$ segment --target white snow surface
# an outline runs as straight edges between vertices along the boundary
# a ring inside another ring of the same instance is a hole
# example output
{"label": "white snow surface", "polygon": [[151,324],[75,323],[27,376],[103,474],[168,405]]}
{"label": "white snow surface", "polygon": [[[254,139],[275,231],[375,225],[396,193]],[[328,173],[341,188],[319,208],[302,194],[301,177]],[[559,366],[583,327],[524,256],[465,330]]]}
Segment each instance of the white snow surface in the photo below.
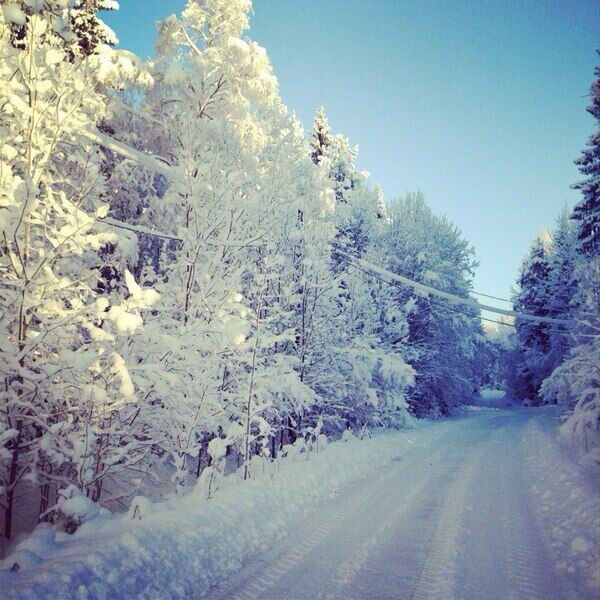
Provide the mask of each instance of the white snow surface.
{"label": "white snow surface", "polygon": [[586,472],[574,467],[575,455],[570,460],[567,452],[557,444],[551,442],[555,424],[537,420],[529,423],[524,435],[526,463],[533,496],[543,528],[547,531],[552,552],[556,558],[556,563],[560,572],[568,574],[580,573],[592,589],[597,590],[595,598],[600,598],[600,487],[598,483],[598,473],[591,470],[588,477]]}
{"label": "white snow surface", "polygon": [[[419,423],[413,430],[383,433],[362,441],[349,436],[312,454],[297,454],[273,463],[259,462],[255,478],[245,482],[231,474],[209,501],[199,488],[185,496],[154,505],[141,499],[127,515],[97,517],[83,524],[75,534],[54,533],[48,525],[39,526],[2,564],[0,587],[5,598],[175,598],[208,596],[215,598],[594,598],[599,593],[597,562],[599,545],[598,488],[589,475],[579,470],[556,442],[557,414],[555,409],[481,410],[458,420]],[[9,572],[16,561],[19,571]]]}
{"label": "white snow surface", "polygon": [[476,406],[484,408],[509,408],[513,403],[507,396],[503,390],[491,389],[483,389],[479,396],[474,398],[472,403]]}
{"label": "white snow surface", "polygon": [[26,13],[21,9],[17,3],[12,2],[4,5],[2,8],[4,14],[4,18],[9,22],[21,26],[26,23]]}
{"label": "white snow surface", "polygon": [[73,485],[61,491],[58,501],[60,512],[64,515],[73,519],[80,523],[91,520],[99,514],[99,506],[96,504]]}

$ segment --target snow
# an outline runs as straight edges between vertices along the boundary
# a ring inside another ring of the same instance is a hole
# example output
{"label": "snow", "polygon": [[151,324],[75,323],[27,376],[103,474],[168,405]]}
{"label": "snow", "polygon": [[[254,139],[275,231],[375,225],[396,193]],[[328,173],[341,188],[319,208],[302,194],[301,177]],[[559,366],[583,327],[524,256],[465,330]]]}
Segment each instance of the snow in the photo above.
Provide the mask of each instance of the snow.
{"label": "snow", "polygon": [[[261,466],[253,479],[243,482],[238,473],[226,477],[210,501],[197,489],[187,495],[158,504],[137,497],[128,513],[118,517],[100,514],[84,523],[73,535],[53,532],[48,524],[42,524],[1,564],[0,583],[7,599],[35,597],[70,597],[76,594],[93,598],[200,597],[230,598],[243,591],[246,597],[354,597],[388,597],[402,588],[415,597],[495,597],[511,591],[518,597],[558,597],[568,589],[571,597],[584,597],[599,586],[593,561],[599,534],[596,491],[556,444],[556,410],[483,410],[456,421],[419,422],[413,430],[381,433],[363,441],[350,434],[315,453],[298,452],[272,462],[256,457]],[[89,504],[73,496],[70,514],[84,516]],[[520,480],[526,475],[533,484],[534,503]],[[212,445],[211,454],[221,456],[225,447]]]}
{"label": "snow", "polygon": [[46,61],[49,65],[53,65],[58,64],[64,60],[65,60],[65,55],[56,48],[50,48],[46,54]]}
{"label": "snow", "polygon": [[209,455],[215,462],[219,460],[224,457],[227,449],[227,440],[220,438],[214,438],[209,442],[207,451]]}
{"label": "snow", "polygon": [[119,331],[125,333],[134,333],[143,323],[142,317],[140,315],[129,313],[120,306],[112,306],[107,314],[107,317],[114,322]]}
{"label": "snow", "polygon": [[483,389],[478,397],[475,397],[472,401],[472,405],[484,408],[503,408],[511,406],[512,402],[503,390],[489,389]]}
{"label": "snow", "polygon": [[547,227],[543,227],[538,234],[538,237],[542,243],[545,248],[548,249],[552,247],[553,240],[553,236],[551,231]]}
{"label": "snow", "polygon": [[[310,140],[282,102],[266,51],[244,36],[252,6],[249,0],[188,1],[181,17],[168,17],[160,26],[156,60],[146,63],[130,52],[108,47],[117,38],[101,21],[78,28],[88,18],[74,0],[4,0],[0,14],[3,76],[0,178],[3,290],[0,294],[0,341],[5,389],[0,432],[0,501],[6,545],[16,549],[4,563],[0,584],[14,596],[164,597],[218,595],[216,584],[266,597],[394,595],[399,579],[410,596],[491,597],[500,590],[543,597],[570,588],[587,591],[597,584],[598,521],[593,511],[598,490],[585,479],[600,455],[596,369],[588,340],[560,366],[560,335],[529,364],[537,385],[554,368],[552,400],[574,410],[561,431],[572,447],[556,447],[554,412],[510,410],[503,392],[486,389],[459,421],[413,424],[414,417],[448,415],[469,400],[482,380],[499,385],[499,360],[511,342],[483,340],[477,312],[484,309],[540,324],[568,326],[580,310],[552,302],[546,292],[508,310],[480,304],[470,297],[475,259],[467,242],[448,219],[435,216],[419,193],[384,206],[382,189],[372,189],[356,165],[358,148],[330,128],[320,108]],[[561,235],[537,240],[528,269],[569,275],[542,289],[563,291],[579,305],[569,282],[582,259],[557,251]],[[416,429],[360,440],[378,426],[411,427]],[[534,349],[526,326],[516,321],[524,350]],[[264,577],[248,592],[246,566]],[[587,456],[575,467],[567,454],[578,446]],[[27,44],[15,44],[15,31],[25,24]],[[111,0],[97,0],[95,9],[119,7]],[[51,520],[26,537],[41,517]]]}
{"label": "snow", "polygon": [[181,82],[185,80],[186,76],[186,72],[182,65],[178,63],[173,63],[166,69],[164,77],[164,81],[166,85],[176,85]]}
{"label": "snow", "polygon": [[575,552],[587,552],[590,548],[590,543],[586,538],[582,536],[578,536],[572,540],[571,545],[571,549]]}
{"label": "snow", "polygon": [[556,440],[556,428],[561,424],[555,409],[553,422],[537,420],[529,423],[525,436],[525,459],[533,496],[539,508],[539,517],[550,543],[551,550],[559,569],[563,573],[579,572],[589,589],[600,589],[600,484],[596,467],[591,473],[576,467],[566,447],[561,447]]}
{"label": "snow", "polygon": [[[17,574],[0,570],[0,587],[9,590],[8,598],[25,597],[35,589],[35,594],[60,597],[82,584],[93,597],[146,597],[153,594],[183,597],[192,590],[206,593],[226,576],[239,569],[241,560],[265,548],[267,543],[286,535],[291,520],[308,515],[322,503],[347,490],[359,479],[373,474],[395,457],[440,435],[442,429],[438,424],[425,436],[426,426],[411,432],[387,433],[362,441],[348,434],[344,442],[334,443],[309,456],[304,453],[290,453],[289,457],[272,462],[263,459],[255,479],[241,482],[238,475],[227,476],[212,500],[206,501],[198,489],[184,497],[158,504],[137,501],[136,518],[131,511],[128,515],[111,518],[100,516],[86,523],[72,535],[51,532],[52,539],[48,540],[48,527],[44,525],[33,533],[28,540],[36,540],[43,534],[46,549],[53,545],[52,553],[40,549],[43,569],[29,570],[25,564]],[[16,553],[2,562],[2,569],[11,569]],[[211,450],[218,457],[224,450],[223,445],[217,450],[213,439]],[[51,574],[59,570],[69,581]],[[97,544],[100,539],[111,540],[110,544]],[[16,550],[30,547],[25,541]]]}
{"label": "snow", "polygon": [[118,378],[120,381],[119,390],[123,397],[128,398],[133,398],[134,396],[135,389],[125,361],[121,355],[114,351],[111,355],[112,371]]}
{"label": "snow", "polygon": [[26,13],[21,9],[17,3],[6,3],[2,8],[4,16],[7,22],[13,23],[17,25],[25,25],[26,21]]}
{"label": "snow", "polygon": [[129,270],[125,270],[124,276],[126,285],[131,298],[128,302],[128,305],[132,305],[138,308],[149,308],[156,303],[159,298],[158,294],[154,289],[150,288],[143,289],[142,287],[138,285],[133,276]]}
{"label": "snow", "polygon": [[174,176],[174,169],[168,165],[164,159],[160,160],[154,157],[143,153],[98,131],[93,131],[83,128],[79,132],[89,139],[113,151],[127,159],[131,160],[153,171],[164,175],[165,177],[170,178]]}
{"label": "snow", "polygon": [[77,488],[73,484],[59,493],[58,506],[61,513],[66,517],[71,518],[80,523],[91,520],[99,514],[99,506],[86,496]]}
{"label": "snow", "polygon": [[249,45],[245,41],[240,39],[236,37],[231,37],[227,39],[227,45],[232,52],[236,53],[237,56],[241,58],[247,56],[250,50]]}
{"label": "snow", "polygon": [[24,4],[26,4],[31,12],[34,13],[42,11],[44,0],[23,0]]}
{"label": "snow", "polygon": [[406,303],[405,302],[404,308],[407,314],[411,313],[416,310],[417,304],[417,299],[414,297],[410,297]]}

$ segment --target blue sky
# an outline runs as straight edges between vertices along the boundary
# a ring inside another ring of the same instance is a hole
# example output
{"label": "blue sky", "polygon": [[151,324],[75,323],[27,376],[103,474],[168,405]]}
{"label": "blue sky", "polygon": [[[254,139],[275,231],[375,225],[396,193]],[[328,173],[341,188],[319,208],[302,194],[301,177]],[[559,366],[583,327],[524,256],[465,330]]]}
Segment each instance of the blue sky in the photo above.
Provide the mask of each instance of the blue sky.
{"label": "blue sky", "polygon": [[[475,247],[480,264],[475,282],[476,290],[507,298],[521,261],[534,237],[543,226],[551,226],[563,206],[575,203],[579,195],[568,186],[581,178],[573,162],[593,130],[593,119],[585,112],[600,40],[600,3],[593,0],[554,1],[368,0],[255,0],[249,36],[267,48],[284,100],[308,128],[317,106],[324,105],[333,129],[344,134],[360,147],[358,166],[370,172],[373,183],[381,182],[387,199],[420,189],[435,211],[449,215]],[[152,56],[155,37],[154,21],[181,10],[184,0],[120,0],[121,11],[102,15],[120,38],[120,46],[146,57]]]}

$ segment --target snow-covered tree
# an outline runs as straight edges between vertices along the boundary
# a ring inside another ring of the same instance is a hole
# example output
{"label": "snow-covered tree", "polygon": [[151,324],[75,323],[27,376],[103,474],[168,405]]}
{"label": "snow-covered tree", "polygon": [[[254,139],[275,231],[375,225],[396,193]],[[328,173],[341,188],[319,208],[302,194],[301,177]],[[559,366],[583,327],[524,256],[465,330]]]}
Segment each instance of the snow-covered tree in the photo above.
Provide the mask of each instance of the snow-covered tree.
{"label": "snow-covered tree", "polygon": [[118,2],[114,0],[71,0],[67,3],[63,0],[3,0],[2,9],[10,29],[10,39],[13,45],[20,48],[26,48],[27,28],[27,23],[34,15],[48,23],[47,35],[53,35],[66,52],[66,58],[71,61],[76,57],[84,57],[95,53],[100,44],[115,45],[117,41],[115,34],[98,16],[98,11],[107,10],[114,10],[118,8]]}
{"label": "snow-covered tree", "polygon": [[[332,408],[327,417],[339,427],[362,427],[370,424],[387,422],[404,423],[407,415],[405,399],[406,385],[413,381],[414,371],[406,363],[404,341],[406,320],[393,304],[387,284],[377,281],[351,263],[352,257],[369,259],[381,264],[385,254],[379,251],[382,233],[388,225],[381,188],[371,189],[366,182],[368,174],[358,171],[355,164],[358,151],[343,135],[331,133],[322,109],[318,109],[310,140],[313,150],[313,159],[325,173],[334,195],[334,207],[331,221],[336,231],[332,242],[331,265],[338,289],[337,294],[339,338],[333,358],[341,382],[328,398]],[[314,158],[318,150],[318,161]]]}
{"label": "snow-covered tree", "polygon": [[[139,309],[147,308],[156,298],[129,281],[129,298],[117,290],[100,294],[97,284],[102,265],[97,251],[108,243],[119,243],[116,235],[99,222],[108,210],[99,149],[89,141],[86,131],[92,131],[105,108],[102,75],[106,72],[105,55],[72,56],[55,32],[58,23],[53,12],[37,10],[38,3],[25,3],[29,8],[5,3],[0,21],[0,42],[3,58],[0,64],[0,129],[1,133],[0,192],[1,269],[2,277],[0,363],[3,377],[1,497],[4,513],[4,535],[10,538],[15,495],[19,487],[41,486],[40,513],[44,512],[59,487],[72,482],[97,498],[103,478],[127,458],[136,461],[138,443],[116,423],[127,421],[123,416],[137,400],[120,350],[140,324]],[[13,36],[15,25],[24,32],[20,43],[15,46]]]}
{"label": "snow-covered tree", "polygon": [[[456,406],[467,401],[477,389],[479,382],[474,366],[475,340],[483,334],[476,311],[460,308],[434,297],[416,294],[411,288],[397,287],[394,292],[394,300],[398,310],[405,311],[408,324],[408,360],[416,371],[416,384],[409,394],[409,403],[415,415],[432,414],[447,414]],[[445,218],[434,215],[421,194],[416,193],[394,201],[389,206],[390,227],[384,238],[383,252],[387,258],[386,268],[396,273],[466,298],[469,294],[475,265],[472,248],[462,237],[460,231]]]}
{"label": "snow-covered tree", "polygon": [[383,190],[380,184],[377,184],[374,190],[375,197],[376,201],[377,210],[376,214],[376,218],[384,221],[385,222],[389,221],[389,217],[387,207],[384,200],[384,195]]}
{"label": "snow-covered tree", "polygon": [[[550,324],[517,318],[515,322],[516,332],[516,342],[507,367],[507,383],[511,394],[515,399],[535,404],[540,402],[538,392],[542,381],[551,372],[550,349]],[[542,317],[550,316],[550,303],[552,291],[550,285],[550,258],[552,247],[552,236],[548,230],[544,230],[534,241],[528,255],[523,262],[518,280],[518,288],[513,299],[513,306],[516,311]]]}
{"label": "snow-covered tree", "polygon": [[[323,271],[329,227],[320,221],[328,209],[329,196],[309,158],[300,127],[278,100],[276,83],[263,48],[240,37],[247,26],[248,2],[189,2],[181,18],[169,17],[160,26],[159,55],[151,74],[154,83],[143,91],[145,101],[142,107],[125,103],[121,113],[131,110],[143,124],[127,130],[122,115],[110,125],[116,136],[149,153],[163,155],[174,167],[172,178],[157,186],[157,180],[125,172],[131,192],[118,217],[128,219],[130,202],[142,209],[134,212],[140,238],[155,238],[142,260],[140,271],[155,284],[162,298],[154,311],[146,316],[146,337],[133,352],[143,366],[138,369],[139,382],[148,392],[154,407],[152,421],[159,423],[156,440],[175,468],[175,480],[180,489],[199,462],[196,458],[209,439],[218,435],[229,449],[240,454],[248,474],[250,455],[272,442],[283,428],[289,429],[317,396],[303,380],[312,376],[311,354],[319,340],[312,318],[324,320],[328,281]],[[160,138],[140,139],[157,123],[162,124]],[[307,252],[304,240],[320,241]]]}
{"label": "snow-covered tree", "polygon": [[310,135],[311,157],[314,163],[318,164],[326,152],[331,143],[332,134],[325,111],[323,107],[319,107],[315,115]]}
{"label": "snow-covered tree", "polygon": [[398,427],[410,421],[409,402],[415,414],[446,412],[477,385],[473,357],[480,332],[475,314],[452,310],[430,298],[417,298],[357,264],[360,259],[401,270],[413,264],[416,277],[467,297],[473,265],[471,250],[448,220],[435,218],[423,203],[409,201],[389,212],[379,185],[373,190],[356,166],[357,150],[344,136],[332,133],[323,109],[318,109],[310,139],[282,103],[265,49],[245,37],[251,6],[249,0],[188,0],[180,16],[171,15],[160,23],[156,60],[144,63],[130,53],[111,49],[115,37],[96,15],[99,10],[117,8],[112,0],[10,0],[0,3],[0,127],[0,362],[4,383],[0,419],[0,502],[5,513],[5,535],[10,536],[16,498],[23,492],[38,503],[40,518],[57,517],[68,530],[80,524],[66,521],[65,504],[79,499],[94,513],[96,502],[123,504],[151,481],[159,491],[183,492],[193,480],[210,496],[225,471],[238,465],[240,477],[252,478],[255,464],[293,446],[297,452],[328,435],[379,426]]}
{"label": "snow-covered tree", "polygon": [[572,217],[578,221],[578,236],[581,252],[596,259],[600,254],[600,106],[600,65],[595,70],[596,78],[590,89],[591,103],[587,110],[595,119],[597,131],[591,136],[586,147],[583,151],[581,157],[575,161],[581,172],[587,178],[571,187],[581,190],[582,200],[575,206]]}
{"label": "snow-covered tree", "polygon": [[[570,219],[569,214],[565,208],[558,217],[552,237],[552,245],[549,257],[549,293],[548,312],[550,316],[559,319],[570,320],[577,315],[577,304],[579,303],[577,274],[580,262],[577,252],[577,230],[575,222]],[[549,368],[551,371],[560,364],[573,344],[574,328],[565,325],[553,324],[549,336],[550,347]]]}
{"label": "snow-covered tree", "polygon": [[579,275],[580,294],[585,300],[579,304],[577,316],[579,326],[572,349],[565,359],[542,384],[540,393],[546,402],[562,404],[566,409],[565,422],[561,428],[561,433],[583,460],[596,467],[600,462],[600,292],[600,266],[595,262],[578,271]]}
{"label": "snow-covered tree", "polygon": [[510,393],[516,398],[535,404],[549,400],[549,394],[539,394],[541,383],[561,364],[572,347],[577,344],[577,337],[581,328],[575,323],[581,315],[582,306],[587,303],[586,293],[580,285],[580,280],[585,278],[585,260],[578,254],[577,227],[565,209],[557,220],[556,228],[552,233],[545,231],[534,242],[529,256],[523,264],[514,303],[515,310],[533,315],[566,321],[573,321],[572,325],[557,323],[540,323],[518,318],[515,323],[517,331],[513,339],[513,346],[507,355],[507,366],[506,375]]}
{"label": "snow-covered tree", "polygon": [[483,327],[485,338],[478,343],[479,348],[477,352],[481,373],[482,386],[486,388],[495,389],[499,390],[504,389],[505,379],[505,363],[508,355],[512,348],[511,342],[513,330],[512,325],[512,321],[506,319],[497,323],[493,323],[489,321],[483,321]]}
{"label": "snow-covered tree", "polygon": [[[556,402],[565,406],[567,410],[565,423],[560,431],[574,447],[575,452],[594,465],[600,463],[600,249],[599,233],[600,226],[600,132],[596,131],[590,138],[581,158],[576,161],[586,179],[572,186],[582,192],[582,198],[573,211],[573,218],[576,222],[577,246],[580,256],[574,259],[568,248],[568,236],[563,235],[565,248],[556,248],[557,257],[563,256],[564,272],[563,280],[555,284],[555,296],[560,306],[564,306],[566,297],[571,296],[568,315],[576,321],[569,337],[570,352],[543,383],[540,392],[546,402]],[[596,78],[591,87],[592,104],[587,108],[598,126],[600,122],[600,66],[595,71]]]}
{"label": "snow-covered tree", "polygon": [[[155,313],[147,317],[149,341],[140,348],[144,363],[158,365],[142,374],[166,424],[162,446],[174,462],[176,482],[181,488],[190,469],[187,460],[198,456],[202,433],[214,435],[227,428],[236,403],[242,401],[240,396],[246,365],[244,353],[252,322],[244,287],[244,274],[250,263],[251,249],[265,242],[265,235],[276,212],[270,205],[260,208],[261,165],[258,156],[266,147],[265,131],[248,109],[267,110],[276,100],[276,89],[265,54],[257,45],[239,39],[247,23],[248,2],[189,2],[180,20],[173,16],[161,23],[157,66],[154,71],[155,87],[149,93],[153,119],[168,123],[169,158],[177,167],[177,173],[162,195],[151,198],[144,220],[149,226],[178,240],[163,244],[156,272],[148,275],[156,279],[162,302]],[[258,214],[264,218],[258,229]]]}

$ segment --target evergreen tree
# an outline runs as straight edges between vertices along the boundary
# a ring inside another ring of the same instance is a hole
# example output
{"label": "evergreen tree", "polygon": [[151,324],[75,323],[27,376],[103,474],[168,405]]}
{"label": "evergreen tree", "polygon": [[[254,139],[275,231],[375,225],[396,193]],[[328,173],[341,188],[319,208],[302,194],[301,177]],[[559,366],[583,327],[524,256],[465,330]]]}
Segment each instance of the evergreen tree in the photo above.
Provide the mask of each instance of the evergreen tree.
{"label": "evergreen tree", "polygon": [[[430,414],[447,414],[470,398],[479,386],[479,379],[475,367],[475,341],[482,335],[481,326],[476,311],[462,310],[438,298],[415,293],[410,287],[394,287],[394,300],[398,311],[404,311],[408,323],[407,340],[407,359],[416,370],[416,383],[409,394],[409,404],[413,413],[419,416]],[[382,243],[387,269],[412,279],[468,298],[475,265],[472,249],[455,226],[445,218],[434,215],[421,194],[417,193],[393,201],[389,207],[390,225]]]}
{"label": "evergreen tree", "polygon": [[[548,310],[549,316],[559,319],[570,320],[577,314],[578,292],[577,272],[580,259],[577,254],[577,232],[576,223],[570,219],[569,212],[565,209],[558,217],[553,235],[551,252],[549,258],[549,295]],[[549,368],[551,371],[560,364],[573,344],[574,327],[557,324],[553,324],[550,333],[550,345]]]}
{"label": "evergreen tree", "polygon": [[381,262],[383,255],[377,250],[384,227],[382,193],[370,189],[366,184],[366,175],[358,171],[355,163],[359,148],[350,145],[348,139],[339,134],[332,134],[321,108],[317,113],[310,140],[313,151],[312,157],[324,173],[333,192],[334,201],[331,221],[335,229],[331,259],[331,275],[335,276],[338,332],[333,359],[337,385],[325,400],[329,409],[323,420],[333,428],[360,427],[376,423],[404,423],[407,416],[405,397],[407,383],[413,381],[414,371],[405,361],[405,321],[401,312],[394,309],[387,286],[373,280],[348,262],[347,255]]}
{"label": "evergreen tree", "polygon": [[598,130],[589,138],[587,146],[583,151],[581,157],[575,161],[581,172],[587,178],[571,187],[581,190],[582,198],[573,211],[573,218],[578,221],[578,238],[581,252],[590,257],[598,257],[600,253],[600,65],[595,70],[596,79],[590,89],[590,93],[592,101],[587,110],[595,119]]}
{"label": "evergreen tree", "polygon": [[374,190],[375,197],[376,203],[376,218],[387,222],[389,219],[388,211],[384,199],[384,195],[383,190],[380,184],[377,184]]}
{"label": "evergreen tree", "polygon": [[[567,408],[566,419],[561,431],[564,437],[583,458],[593,464],[600,462],[600,258],[600,130],[590,137],[582,156],[576,162],[587,179],[572,186],[582,192],[582,198],[573,211],[573,218],[577,222],[576,233],[579,257],[574,259],[568,253],[568,243],[565,238],[564,249],[557,248],[557,258],[562,255],[564,277],[555,285],[556,301],[563,306],[576,282],[576,287],[569,307],[570,313],[576,324],[572,329],[569,341],[570,350],[564,361],[557,366],[541,387],[541,394],[546,402],[557,402]],[[592,103],[587,110],[600,126],[600,67],[595,68],[596,79],[591,86]],[[560,288],[561,284],[568,292]]]}
{"label": "evergreen tree", "polygon": [[319,107],[316,112],[313,122],[310,138],[310,144],[312,149],[311,153],[311,157],[314,163],[318,164],[321,159],[325,154],[331,142],[331,130],[323,107]]}
{"label": "evergreen tree", "polygon": [[118,43],[115,34],[98,16],[98,12],[104,10],[114,10],[118,8],[118,2],[114,0],[72,0],[68,2],[61,0],[41,0],[37,1],[25,0],[12,0],[4,2],[6,19],[10,23],[10,32],[12,44],[16,47],[22,49],[26,48],[27,23],[34,16],[43,18],[49,24],[48,33],[52,33],[67,52],[68,59],[72,62],[75,57],[84,57],[95,53],[100,43],[112,46]]}
{"label": "evergreen tree", "polygon": [[558,403],[566,408],[565,422],[559,431],[572,448],[590,467],[596,467],[600,462],[600,312],[599,292],[600,268],[597,260],[578,269],[579,291],[579,301],[577,309],[578,330],[574,339],[576,340],[566,358],[543,382],[540,393],[546,402]]}
{"label": "evergreen tree", "polygon": [[[507,384],[513,398],[536,404],[540,402],[538,391],[542,381],[551,371],[548,358],[550,351],[550,330],[549,324],[529,321],[517,318],[515,322],[516,332],[515,346],[508,363],[507,372]],[[542,317],[550,316],[549,302],[551,297],[550,278],[550,257],[552,240],[550,232],[546,230],[535,239],[528,255],[522,264],[518,281],[518,289],[513,299],[513,307],[515,311],[526,313]]]}
{"label": "evergreen tree", "polygon": [[73,41],[76,46],[71,52],[84,56],[95,53],[99,44],[105,44],[111,46],[117,45],[118,41],[114,33],[98,16],[98,11],[109,10],[114,10],[118,8],[118,3],[114,0],[78,0],[70,16],[70,29],[73,33],[75,37]]}

